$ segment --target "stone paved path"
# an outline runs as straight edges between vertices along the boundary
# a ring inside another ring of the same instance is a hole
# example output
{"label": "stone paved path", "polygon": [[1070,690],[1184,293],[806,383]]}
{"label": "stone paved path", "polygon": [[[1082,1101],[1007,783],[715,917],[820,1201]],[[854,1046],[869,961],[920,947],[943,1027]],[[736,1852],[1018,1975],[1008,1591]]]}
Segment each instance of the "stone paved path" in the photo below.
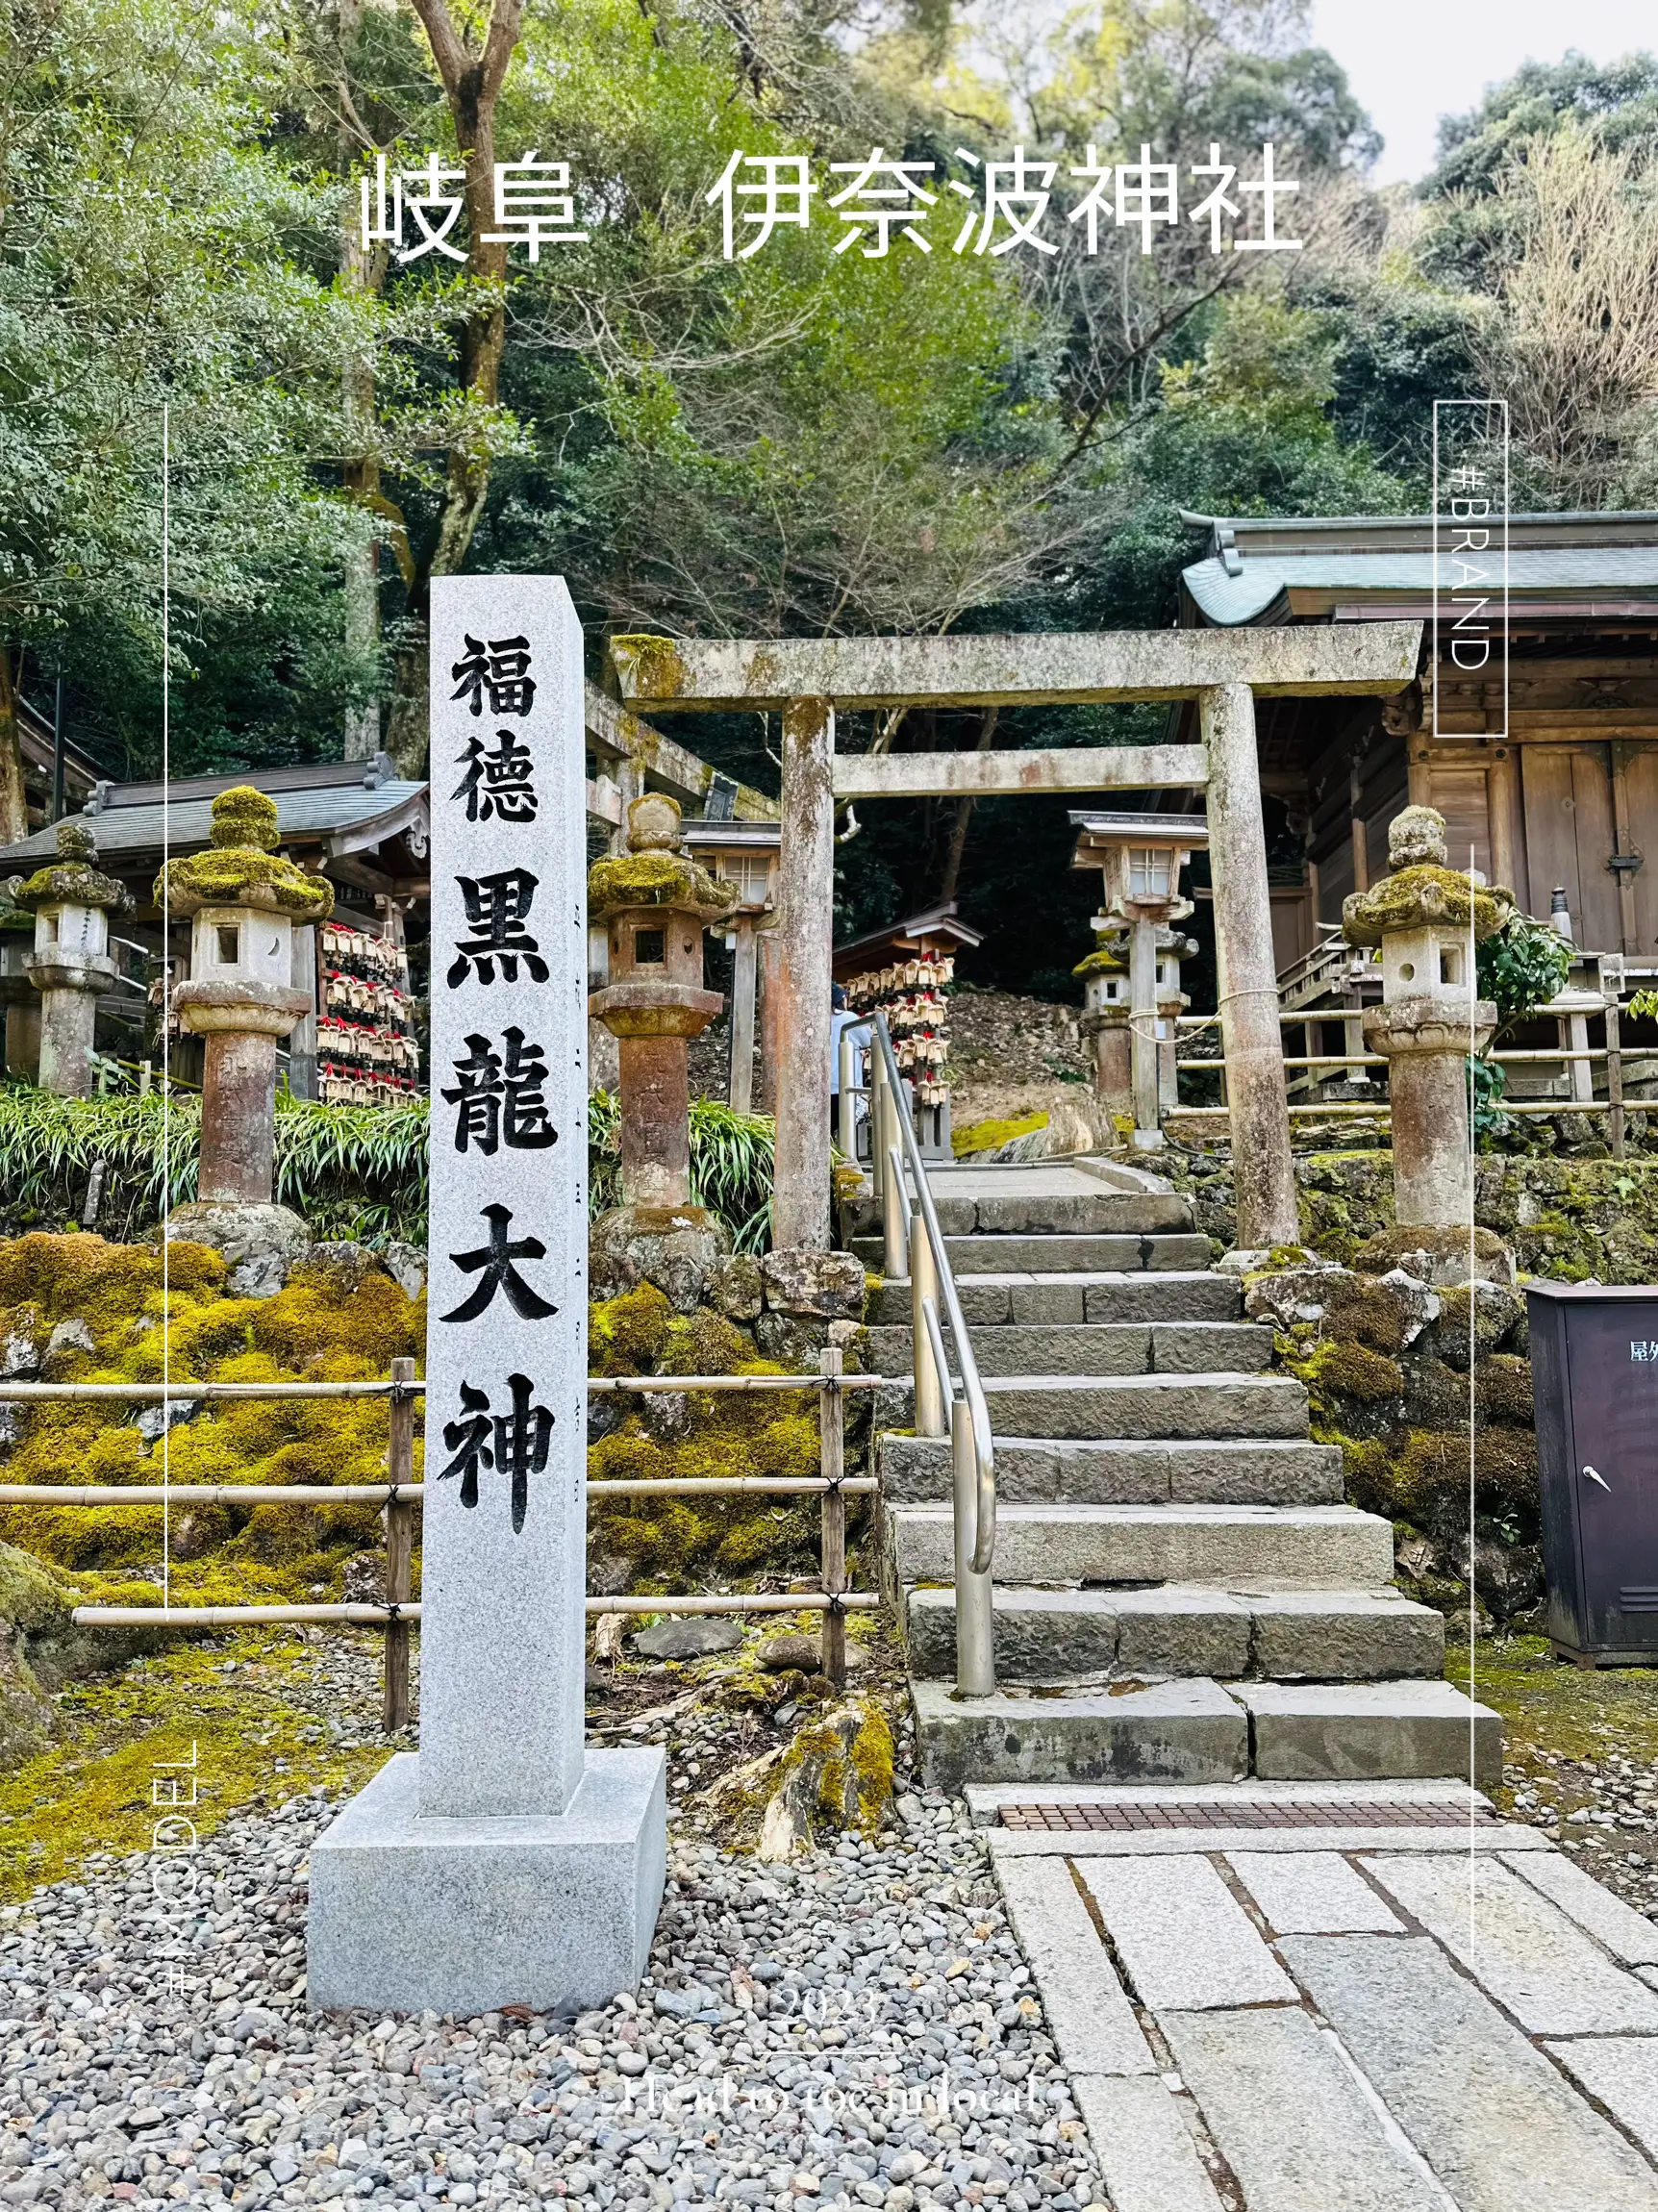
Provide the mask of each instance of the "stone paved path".
{"label": "stone paved path", "polygon": [[1456,1783],[1254,1784],[1204,1788],[1009,1784],[967,1791],[1117,2212],[1658,2212],[1658,1927],[1595,1882],[1534,1828],[1496,1820],[1486,1801]]}

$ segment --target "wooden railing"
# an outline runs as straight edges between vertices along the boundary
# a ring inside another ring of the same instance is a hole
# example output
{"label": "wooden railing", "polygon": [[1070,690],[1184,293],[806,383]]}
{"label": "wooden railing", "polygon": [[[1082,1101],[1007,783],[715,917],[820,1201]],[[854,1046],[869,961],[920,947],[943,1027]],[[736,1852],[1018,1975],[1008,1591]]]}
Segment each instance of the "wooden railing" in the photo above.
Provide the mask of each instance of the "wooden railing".
{"label": "wooden railing", "polygon": [[[155,1483],[113,1485],[0,1484],[0,1505],[43,1504],[80,1507],[296,1504],[318,1506],[380,1503],[386,1551],[385,1602],[210,1606],[76,1607],[73,1621],[88,1627],[209,1627],[285,1623],[381,1623],[385,1632],[383,1722],[389,1734],[407,1726],[410,1718],[409,1632],[422,1611],[411,1593],[414,1513],[424,1487],[414,1478],[414,1401],[426,1395],[411,1358],[398,1358],[388,1380],[244,1382],[60,1383],[0,1381],[0,1403],[188,1403],[281,1399],[387,1398],[390,1403],[387,1482],[374,1484],[237,1485]],[[838,1688],[846,1679],[844,1615],[879,1606],[877,1595],[845,1588],[845,1498],[874,1493],[874,1479],[844,1473],[844,1393],[877,1389],[882,1376],[844,1373],[841,1348],[825,1347],[816,1375],[672,1375],[589,1378],[589,1394],[816,1392],[819,1399],[819,1472],[816,1476],[608,1478],[587,1484],[589,1497],[685,1496],[816,1495],[820,1499],[819,1587],[815,1591],[772,1594],[641,1595],[586,1599],[588,1614],[695,1615],[821,1611],[821,1670]]]}

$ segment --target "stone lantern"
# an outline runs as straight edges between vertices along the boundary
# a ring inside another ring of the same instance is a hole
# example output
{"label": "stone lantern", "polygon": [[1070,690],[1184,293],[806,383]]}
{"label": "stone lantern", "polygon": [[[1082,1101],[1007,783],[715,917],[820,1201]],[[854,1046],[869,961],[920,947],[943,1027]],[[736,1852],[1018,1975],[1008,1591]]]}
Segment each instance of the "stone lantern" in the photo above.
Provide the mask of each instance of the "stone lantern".
{"label": "stone lantern", "polygon": [[1129,984],[1129,965],[1123,939],[1095,922],[1098,939],[1095,950],[1072,969],[1085,983],[1085,1009],[1079,1022],[1080,1033],[1093,1045],[1095,1093],[1107,1115],[1128,1117],[1133,1112]]}
{"label": "stone lantern", "polygon": [[[1187,941],[1174,935],[1171,925],[1191,916],[1193,903],[1180,894],[1180,875],[1194,851],[1208,847],[1208,826],[1205,817],[1143,813],[1114,815],[1078,812],[1070,816],[1079,832],[1071,866],[1102,868],[1105,909],[1094,926],[1126,930],[1129,942],[1129,1016],[1133,1144],[1143,1150],[1161,1146],[1161,1109],[1170,1085],[1161,1065],[1166,1057],[1172,1076],[1173,1018],[1184,1004],[1178,990],[1178,962]],[[1170,960],[1175,963],[1172,988],[1166,981]]]}
{"label": "stone lantern", "polygon": [[204,1038],[205,1048],[199,1204],[271,1208],[274,1165],[274,1095],[277,1045],[313,1008],[310,996],[292,986],[294,929],[326,919],[334,905],[331,886],[279,855],[275,802],[245,785],[221,792],[213,803],[212,845],[203,852],[171,861],[156,881],[154,896],[169,917],[192,919],[190,975],[172,989],[172,1004],[184,1028]]}
{"label": "stone lantern", "polygon": [[777,820],[703,820],[685,823],[682,842],[691,858],[700,860],[716,879],[731,883],[740,902],[726,923],[726,943],[733,954],[731,1042],[729,1101],[735,1111],[752,1111],[760,933],[775,926],[782,827]]}
{"label": "stone lantern", "polygon": [[1470,939],[1480,942],[1504,927],[1514,910],[1511,892],[1484,887],[1447,865],[1444,817],[1429,807],[1412,806],[1390,823],[1389,878],[1369,891],[1348,895],[1344,904],[1343,934],[1351,945],[1380,946],[1383,1002],[1363,1016],[1365,1045],[1388,1058],[1396,1222],[1400,1227],[1467,1228],[1469,1203],[1467,1056],[1489,1041],[1496,1019],[1492,1002],[1470,1000]]}
{"label": "stone lantern", "polygon": [[0,891],[0,1007],[5,1009],[5,1068],[9,1074],[34,1082],[38,1080],[41,1000],[28,973],[36,928],[35,915],[15,902],[25,880],[19,876],[11,878]]}
{"label": "stone lantern", "polygon": [[1190,1008],[1190,995],[1180,991],[1181,963],[1198,952],[1198,943],[1175,928],[1159,927],[1156,938],[1156,988],[1158,1083],[1160,1109],[1166,1114],[1178,1106],[1178,1017]]}
{"label": "stone lantern", "polygon": [[589,918],[607,927],[609,983],[590,998],[590,1011],[619,1040],[622,1194],[624,1208],[640,1215],[672,1215],[677,1227],[705,1227],[707,1216],[690,1204],[688,1045],[722,1010],[722,994],[703,989],[703,931],[729,916],[740,900],[737,888],[713,876],[682,851],[679,805],[662,794],[646,792],[628,807],[627,853],[594,863],[589,875]]}
{"label": "stone lantern", "polygon": [[96,839],[86,823],[71,818],[57,825],[58,860],[28,877],[16,893],[17,906],[34,913],[35,939],[25,973],[40,995],[38,1078],[43,1088],[64,1096],[90,1096],[95,1089],[93,1051],[97,995],[113,990],[117,970],[109,951],[109,914],[131,911],[131,896],[120,883],[98,870]]}

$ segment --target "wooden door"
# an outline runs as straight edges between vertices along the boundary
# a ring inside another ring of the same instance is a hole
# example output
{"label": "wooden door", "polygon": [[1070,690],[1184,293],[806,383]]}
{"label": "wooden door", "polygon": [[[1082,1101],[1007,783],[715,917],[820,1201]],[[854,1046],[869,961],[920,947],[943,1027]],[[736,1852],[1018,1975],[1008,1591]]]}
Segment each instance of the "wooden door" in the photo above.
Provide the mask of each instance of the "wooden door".
{"label": "wooden door", "polygon": [[1630,744],[1621,746],[1628,840],[1635,852],[1644,856],[1644,866],[1633,874],[1631,885],[1634,909],[1634,942],[1625,948],[1632,958],[1649,960],[1658,945],[1658,747]]}
{"label": "wooden door", "polygon": [[1474,854],[1474,865],[1489,882],[1491,870],[1487,776],[1485,767],[1443,767],[1436,763],[1430,766],[1431,805],[1445,817],[1448,863],[1454,868],[1467,869],[1470,845]]}
{"label": "wooden door", "polygon": [[1529,743],[1520,746],[1531,913],[1546,919],[1554,887],[1565,887],[1577,946],[1588,951],[1618,950],[1622,937],[1616,880],[1607,864],[1614,847],[1610,766],[1605,745],[1595,743],[1568,747]]}

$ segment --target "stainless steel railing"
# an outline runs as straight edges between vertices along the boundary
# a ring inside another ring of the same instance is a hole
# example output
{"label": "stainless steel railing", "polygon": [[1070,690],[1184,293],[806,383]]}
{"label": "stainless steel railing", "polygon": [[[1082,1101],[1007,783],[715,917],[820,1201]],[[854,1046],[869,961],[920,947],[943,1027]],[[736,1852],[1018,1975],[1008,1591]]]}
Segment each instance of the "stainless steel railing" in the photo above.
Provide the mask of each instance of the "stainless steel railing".
{"label": "stainless steel railing", "polygon": [[[994,1692],[992,1575],[995,1533],[994,1451],[988,1406],[887,1022],[879,1012],[873,1016],[869,1092],[872,1179],[883,1220],[884,1272],[889,1279],[909,1278],[911,1295],[916,1434],[952,1439],[957,1695],[981,1697]],[[957,1370],[953,1376],[943,1331],[947,1324]]]}

